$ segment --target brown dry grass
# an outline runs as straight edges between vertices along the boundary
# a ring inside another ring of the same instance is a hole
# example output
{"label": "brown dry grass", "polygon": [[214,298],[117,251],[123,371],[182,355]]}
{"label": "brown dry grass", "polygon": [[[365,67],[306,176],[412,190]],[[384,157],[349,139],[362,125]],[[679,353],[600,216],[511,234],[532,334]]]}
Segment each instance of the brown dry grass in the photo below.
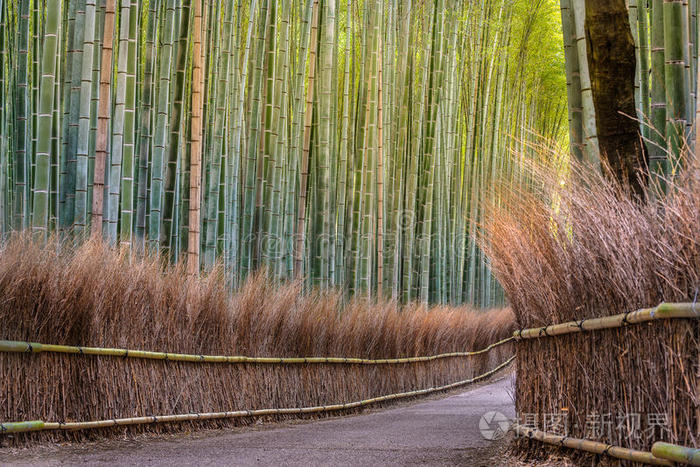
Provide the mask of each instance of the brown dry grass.
{"label": "brown dry grass", "polygon": [[[355,300],[342,307],[340,297],[333,292],[302,294],[298,283],[279,285],[266,281],[263,273],[251,278],[237,293],[229,294],[218,270],[202,279],[188,278],[180,267],[162,268],[156,259],[129,258],[92,241],[76,249],[65,249],[59,254],[55,242],[43,248],[21,236],[5,243],[0,254],[0,320],[3,324],[0,338],[59,344],[127,348],[185,353],[263,356],[334,356],[386,358],[480,349],[509,335],[514,329],[512,313],[504,309],[486,313],[462,308],[434,307],[429,309],[417,304],[401,307],[392,302],[373,303]],[[143,415],[317,405],[354,401],[380,395],[446,384],[480,374],[505,360],[513,350],[509,344],[478,357],[445,359],[415,364],[367,366],[357,365],[245,365],[203,364],[50,354],[0,354],[0,413],[5,421],[40,419],[49,421],[90,420]],[[0,438],[0,443],[20,445],[41,440],[72,439],[148,430],[156,431],[190,429],[192,423],[166,426],[148,426],[68,433],[39,433]],[[249,422],[249,420],[200,422],[198,426],[216,427]]]}
{"label": "brown dry grass", "polygon": [[501,204],[492,209],[486,226],[488,243],[484,246],[489,253],[500,282],[509,293],[509,298],[520,327],[532,327],[587,317],[599,317],[655,305],[664,301],[693,301],[700,284],[700,169],[694,167],[672,185],[671,194],[657,202],[640,202],[630,197],[625,188],[601,175],[575,165],[569,178],[562,184],[562,179],[543,167],[531,167],[538,184],[530,191],[500,187]]}
{"label": "brown dry grass", "polygon": [[[525,328],[621,313],[670,301],[694,301],[700,282],[700,171],[695,160],[683,176],[673,183],[668,196],[660,200],[643,202],[629,196],[627,188],[576,165],[564,183],[547,168],[535,166],[529,168],[536,183],[530,191],[499,187],[502,208],[492,206],[483,243],[491,258],[494,272],[507,293],[519,327]],[[698,440],[698,325],[695,320],[659,322],[620,329],[528,340],[518,344],[518,378],[515,403],[520,414],[538,414],[540,427],[546,414],[561,414],[567,408],[569,436],[591,438],[626,447],[649,450],[653,441],[662,440],[697,446]],[[612,414],[612,433],[596,437],[585,431],[595,423],[597,414]],[[669,432],[650,429],[650,414],[667,414]],[[639,430],[618,429],[619,417],[634,417],[639,414]],[[523,442],[521,446],[535,455],[541,447],[535,443]]]}

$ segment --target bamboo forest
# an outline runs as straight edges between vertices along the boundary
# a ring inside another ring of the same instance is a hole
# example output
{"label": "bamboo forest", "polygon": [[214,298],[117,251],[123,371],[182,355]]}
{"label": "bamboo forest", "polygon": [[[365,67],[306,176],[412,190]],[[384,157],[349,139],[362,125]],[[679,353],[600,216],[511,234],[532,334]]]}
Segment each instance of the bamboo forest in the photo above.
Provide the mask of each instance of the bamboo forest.
{"label": "bamboo forest", "polygon": [[0,465],[462,465],[575,466],[700,465],[700,94],[700,0],[0,0],[0,423]]}
{"label": "bamboo forest", "polygon": [[337,286],[355,293],[371,293],[424,302],[494,304],[504,298],[477,243],[484,201],[494,178],[526,183],[514,162],[513,147],[542,136],[564,144],[567,124],[561,41],[548,36],[559,20],[559,8],[552,0],[467,2],[423,1],[204,1],[201,5],[178,1],[4,1],[2,8],[1,231],[29,229],[43,236],[54,232],[79,242],[90,232],[99,231],[110,244],[134,250],[160,251],[174,262],[186,259],[205,270],[222,261],[233,286],[261,266],[280,279],[303,274],[313,286]]}

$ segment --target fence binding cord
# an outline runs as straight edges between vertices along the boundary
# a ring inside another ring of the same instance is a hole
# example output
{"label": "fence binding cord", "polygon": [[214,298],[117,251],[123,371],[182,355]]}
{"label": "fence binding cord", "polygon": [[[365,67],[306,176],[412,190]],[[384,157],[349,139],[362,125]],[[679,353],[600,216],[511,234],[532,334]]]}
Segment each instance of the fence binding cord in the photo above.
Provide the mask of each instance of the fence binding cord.
{"label": "fence binding cord", "polygon": [[46,352],[81,355],[115,356],[113,357],[150,359],[166,361],[181,361],[195,363],[238,363],[261,364],[357,364],[366,365],[389,364],[399,364],[434,361],[438,359],[462,357],[469,357],[485,353],[496,347],[507,344],[515,339],[511,336],[494,343],[480,350],[464,352],[453,352],[429,356],[405,357],[386,359],[371,359],[348,357],[254,357],[169,353],[128,349],[93,347],[59,345],[7,340],[0,340],[0,352],[17,353],[39,353]]}
{"label": "fence binding cord", "polygon": [[506,367],[515,359],[514,355],[507,360],[491,370],[472,378],[441,386],[424,389],[386,395],[354,402],[297,408],[259,409],[250,409],[224,412],[194,413],[136,417],[116,419],[99,420],[83,422],[46,422],[42,420],[0,423],[0,434],[52,430],[73,430],[154,423],[177,422],[207,419],[221,419],[275,415],[298,414],[305,414],[345,410],[369,405],[374,403],[433,393],[455,388],[476,382],[492,375]]}
{"label": "fence binding cord", "polygon": [[629,320],[628,322],[628,317],[631,312],[625,312],[622,319],[622,324],[626,325],[625,326],[630,324]]}

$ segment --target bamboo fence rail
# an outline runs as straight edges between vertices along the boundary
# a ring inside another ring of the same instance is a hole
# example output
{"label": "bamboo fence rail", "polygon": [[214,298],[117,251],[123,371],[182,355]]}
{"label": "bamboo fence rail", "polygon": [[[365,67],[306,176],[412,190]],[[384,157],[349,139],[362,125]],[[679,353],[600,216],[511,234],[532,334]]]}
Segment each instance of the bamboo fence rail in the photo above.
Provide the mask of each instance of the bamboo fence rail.
{"label": "bamboo fence rail", "polygon": [[620,447],[585,439],[573,438],[565,436],[551,434],[536,429],[524,427],[516,424],[513,427],[514,432],[518,435],[556,446],[562,446],[597,454],[602,454],[624,460],[635,462],[640,462],[651,465],[670,466],[675,465],[671,461],[657,457],[650,452],[634,450]]}
{"label": "bamboo fence rail", "polygon": [[662,303],[655,307],[604,317],[592,319],[584,319],[542,327],[525,329],[515,331],[513,336],[516,340],[555,336],[586,331],[616,328],[628,325],[664,319],[679,319],[700,318],[700,307],[696,307],[696,303]]}
{"label": "bamboo fence rail", "polygon": [[483,354],[498,346],[512,342],[513,336],[492,344],[481,350],[466,352],[456,352],[427,356],[381,359],[372,359],[345,357],[258,357],[184,354],[125,349],[58,345],[6,340],[0,340],[0,352],[23,353],[38,353],[47,352],[82,355],[110,356],[125,358],[133,358],[202,363],[237,363],[260,364],[355,364],[366,365],[389,364],[400,364],[426,362],[445,358],[468,357]]}
{"label": "bamboo fence rail", "polygon": [[694,448],[690,448],[663,442],[656,442],[652,447],[652,453],[655,457],[669,460],[674,462],[683,463],[696,466],[700,466],[700,449]]}
{"label": "bamboo fence rail", "polygon": [[275,408],[251,410],[243,410],[223,412],[197,413],[136,417],[82,422],[47,422],[40,420],[17,422],[0,423],[0,434],[48,430],[78,430],[130,425],[172,422],[177,422],[246,417],[255,417],[277,415],[298,415],[347,410],[361,407],[376,403],[439,392],[470,384],[491,376],[509,365],[516,357],[512,356],[507,360],[491,370],[475,377],[446,385],[419,390],[386,395],[354,402],[319,406],[295,408]]}

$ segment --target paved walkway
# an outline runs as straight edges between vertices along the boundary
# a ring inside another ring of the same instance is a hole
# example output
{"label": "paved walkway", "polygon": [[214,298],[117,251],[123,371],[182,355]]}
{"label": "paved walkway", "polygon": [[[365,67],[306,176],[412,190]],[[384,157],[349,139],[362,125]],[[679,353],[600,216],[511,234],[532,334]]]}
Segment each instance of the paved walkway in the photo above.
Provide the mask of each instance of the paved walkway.
{"label": "paved walkway", "polygon": [[168,438],[146,438],[27,450],[16,454],[0,453],[0,464],[71,465],[166,465],[172,466],[285,465],[453,465],[498,466],[504,463],[504,444],[484,439],[479,429],[479,420],[487,411],[498,411],[510,418],[514,417],[511,376],[446,398],[417,402],[412,404],[365,414],[300,423],[272,425],[255,430],[214,431]]}

